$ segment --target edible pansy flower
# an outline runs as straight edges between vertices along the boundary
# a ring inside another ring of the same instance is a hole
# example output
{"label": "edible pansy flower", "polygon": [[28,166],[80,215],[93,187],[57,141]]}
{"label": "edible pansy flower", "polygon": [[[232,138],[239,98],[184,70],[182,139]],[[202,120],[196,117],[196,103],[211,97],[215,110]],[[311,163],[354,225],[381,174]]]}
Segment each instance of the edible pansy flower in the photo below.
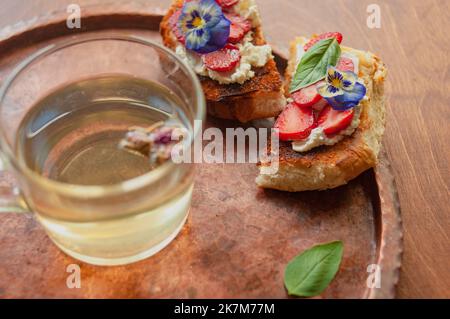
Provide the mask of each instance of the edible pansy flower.
{"label": "edible pansy flower", "polygon": [[126,150],[139,153],[144,156],[148,157],[151,165],[154,168],[162,164],[170,159],[171,153],[174,146],[187,134],[185,129],[177,126],[168,126],[163,122],[159,122],[147,128],[139,127],[131,127],[119,145],[120,148]]}
{"label": "edible pansy flower", "polygon": [[355,73],[348,71],[341,71],[330,65],[327,70],[327,74],[325,82],[317,86],[318,93],[330,104],[333,109],[342,111],[357,106],[364,97],[366,93],[366,88],[362,83],[358,82],[358,78]]}
{"label": "edible pansy flower", "polygon": [[185,44],[186,48],[199,53],[209,53],[223,48],[229,38],[230,30],[230,22],[224,15],[220,6],[213,0],[194,0],[190,1],[186,1],[183,6],[181,15],[178,21],[178,27],[185,36]]}

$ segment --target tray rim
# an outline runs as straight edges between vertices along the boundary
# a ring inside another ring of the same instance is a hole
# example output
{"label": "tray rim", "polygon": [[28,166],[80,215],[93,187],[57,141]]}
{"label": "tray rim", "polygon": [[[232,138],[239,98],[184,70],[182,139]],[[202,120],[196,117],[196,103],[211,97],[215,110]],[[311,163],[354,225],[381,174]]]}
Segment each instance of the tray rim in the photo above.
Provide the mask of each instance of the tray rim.
{"label": "tray rim", "polygon": [[[4,27],[0,31],[0,59],[14,51],[37,43],[71,33],[74,35],[80,33],[116,29],[137,29],[157,31],[165,10],[158,7],[149,8],[132,2],[125,5],[113,5],[106,8],[99,5],[83,7],[82,29],[68,29],[66,25],[67,12],[57,11]],[[395,298],[397,285],[399,280],[403,251],[403,231],[400,204],[392,168],[384,148],[382,148],[378,166],[372,170],[377,196],[374,200],[378,202],[379,211],[375,212],[380,216],[380,227],[377,231],[377,258],[376,263],[382,268],[382,284],[380,288],[367,288],[364,297],[370,299],[388,299]],[[274,54],[279,58],[286,60],[281,50],[274,49]],[[106,18],[108,19],[108,23],[94,24]],[[31,37],[33,41],[27,41],[27,37]]]}

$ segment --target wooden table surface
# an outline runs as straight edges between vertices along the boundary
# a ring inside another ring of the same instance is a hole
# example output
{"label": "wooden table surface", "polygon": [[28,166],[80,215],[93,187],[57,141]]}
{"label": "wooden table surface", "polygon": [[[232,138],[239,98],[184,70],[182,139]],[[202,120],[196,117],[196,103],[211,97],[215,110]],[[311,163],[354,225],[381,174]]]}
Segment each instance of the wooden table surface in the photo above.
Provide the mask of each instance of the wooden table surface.
{"label": "wooden table surface", "polygon": [[[450,149],[448,145],[450,113],[449,105],[450,73],[449,55],[450,45],[450,1],[446,0],[280,0],[258,0],[268,40],[272,44],[285,50],[292,36],[331,31],[339,31],[344,34],[344,43],[349,46],[370,50],[382,57],[389,69],[387,86],[388,118],[384,143],[393,167],[400,199],[404,228],[404,248],[403,264],[398,290],[398,298],[450,298],[450,206],[449,193],[450,171]],[[126,0],[0,0],[0,29],[55,11],[66,10],[68,4],[76,2],[82,7],[91,5],[130,2]],[[366,25],[368,4],[377,3],[381,10],[381,29],[371,29]],[[169,5],[170,0],[134,0],[145,7],[155,6],[164,8]]]}

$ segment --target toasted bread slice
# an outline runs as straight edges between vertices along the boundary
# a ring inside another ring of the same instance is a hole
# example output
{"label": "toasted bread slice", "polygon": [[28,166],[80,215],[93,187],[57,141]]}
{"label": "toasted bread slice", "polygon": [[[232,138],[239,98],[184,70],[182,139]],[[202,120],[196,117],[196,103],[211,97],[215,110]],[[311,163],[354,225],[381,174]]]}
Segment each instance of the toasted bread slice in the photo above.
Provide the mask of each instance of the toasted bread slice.
{"label": "toasted bread slice", "polygon": [[[341,46],[342,52],[349,52],[359,57],[359,77],[363,79],[366,86],[368,99],[361,102],[360,124],[352,135],[346,137],[335,145],[329,146],[321,146],[304,153],[295,152],[292,148],[291,142],[280,142],[279,159],[279,168],[277,174],[265,174],[270,163],[260,163],[260,173],[255,182],[261,187],[293,192],[311,190],[323,190],[337,187],[344,184],[353,179],[366,170],[376,165],[380,149],[385,126],[385,111],[384,82],[386,75],[386,68],[382,61],[372,53]],[[308,39],[300,37],[291,43],[290,58],[286,72],[285,79],[286,88],[288,88],[298,62],[297,48],[305,43]]]}
{"label": "toasted bread slice", "polygon": [[[203,76],[199,76],[207,102],[208,112],[211,115],[220,118],[237,120],[244,123],[256,119],[275,117],[280,113],[286,104],[284,95],[283,82],[272,57],[264,67],[254,68],[255,76],[241,84],[236,83],[232,84],[222,84],[208,77]],[[160,30],[163,40],[165,46],[175,51],[179,43],[172,31],[170,25],[169,20],[176,10],[182,7],[184,0],[176,0],[171,7],[165,16],[160,26]],[[253,35],[253,45],[262,45],[266,44],[262,31],[260,27],[255,27],[252,29]]]}

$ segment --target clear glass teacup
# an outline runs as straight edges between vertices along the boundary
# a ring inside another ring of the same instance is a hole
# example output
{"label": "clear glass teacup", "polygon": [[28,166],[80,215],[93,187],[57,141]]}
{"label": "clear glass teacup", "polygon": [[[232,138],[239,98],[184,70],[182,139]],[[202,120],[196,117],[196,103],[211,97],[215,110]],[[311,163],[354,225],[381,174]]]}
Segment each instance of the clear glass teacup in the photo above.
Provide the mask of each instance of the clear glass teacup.
{"label": "clear glass teacup", "polygon": [[32,211],[54,243],[69,255],[82,261],[99,265],[115,265],[131,263],[153,255],[169,244],[181,230],[188,216],[193,186],[193,165],[188,163],[175,163],[169,160],[154,169],[145,171],[145,159],[122,153],[114,148],[117,140],[126,133],[130,126],[145,126],[157,121],[177,120],[189,133],[182,143],[183,152],[191,152],[193,141],[202,128],[193,126],[196,120],[203,120],[205,115],[205,101],[198,78],[176,55],[160,45],[139,37],[107,32],[84,34],[51,45],[38,51],[21,62],[4,82],[0,92],[0,168],[11,172],[18,184],[10,187],[0,186],[0,212],[21,212]]}

